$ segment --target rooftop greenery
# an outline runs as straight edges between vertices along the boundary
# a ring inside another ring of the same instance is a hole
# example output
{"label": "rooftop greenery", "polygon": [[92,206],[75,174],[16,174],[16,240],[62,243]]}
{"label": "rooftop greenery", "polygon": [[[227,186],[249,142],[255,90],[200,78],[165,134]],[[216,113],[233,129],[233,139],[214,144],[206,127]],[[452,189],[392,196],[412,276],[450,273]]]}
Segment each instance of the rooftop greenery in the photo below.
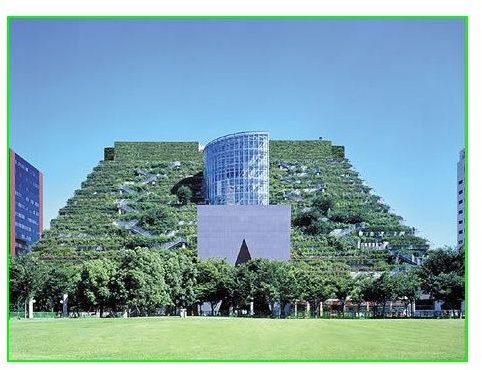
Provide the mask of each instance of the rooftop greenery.
{"label": "rooftop greenery", "polygon": [[[196,249],[196,203],[201,203],[202,157],[198,143],[190,142],[116,142],[113,148],[105,148],[105,156],[87,177],[59,213],[33,250],[38,253],[51,255],[62,248],[70,248],[74,254],[90,250],[100,252],[137,247],[162,248],[164,243],[180,238],[187,241],[189,247]],[[420,256],[428,249],[426,240],[414,235],[414,228],[404,225],[402,217],[393,213],[388,205],[366,185],[344,155],[344,148],[323,140],[306,141],[270,141],[270,204],[290,204],[292,208],[292,258],[309,261],[322,259],[352,270],[387,270],[396,260],[393,254],[386,250],[364,249],[359,247],[360,243],[387,243],[397,248],[398,253],[411,254],[415,249]]]}

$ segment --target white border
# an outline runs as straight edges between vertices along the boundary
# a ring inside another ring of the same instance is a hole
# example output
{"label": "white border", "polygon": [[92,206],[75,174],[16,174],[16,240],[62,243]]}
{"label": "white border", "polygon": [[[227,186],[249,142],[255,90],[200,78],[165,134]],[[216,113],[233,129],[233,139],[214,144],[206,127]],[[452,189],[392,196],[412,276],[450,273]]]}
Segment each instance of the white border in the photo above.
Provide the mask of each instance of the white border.
{"label": "white border", "polygon": [[[0,39],[0,76],[6,77],[6,15],[291,15],[469,15],[469,148],[468,153],[469,161],[469,257],[470,308],[469,349],[469,363],[286,363],[123,363],[5,363],[6,320],[0,319],[0,366],[10,369],[21,369],[33,367],[44,369],[56,369],[65,367],[81,369],[86,368],[113,368],[152,367],[221,369],[226,367],[235,368],[261,366],[274,369],[308,367],[350,368],[354,366],[365,369],[382,368],[434,368],[482,368],[482,361],[479,355],[481,322],[478,310],[482,307],[477,287],[480,276],[478,262],[482,261],[481,254],[482,245],[480,235],[480,193],[477,189],[482,189],[479,161],[482,155],[481,148],[477,146],[477,140],[482,140],[481,125],[482,120],[481,113],[482,97],[480,92],[482,85],[480,69],[482,65],[481,54],[482,43],[481,16],[481,8],[478,1],[468,0],[348,0],[315,1],[303,0],[292,1],[280,0],[276,1],[260,0],[231,1],[213,0],[209,1],[183,0],[170,2],[143,0],[132,1],[120,0],[115,1],[87,0],[81,1],[43,0],[5,0],[0,3],[0,29],[3,36]],[[1,268],[0,279],[0,318],[6,317],[5,306],[6,287],[5,280],[5,270]],[[1,181],[0,197],[1,201],[0,224],[6,226],[6,181]],[[5,128],[0,133],[0,142],[4,144],[0,161],[0,173],[6,175]],[[0,116],[5,123],[6,111],[6,90],[4,82],[0,92]],[[3,249],[1,266],[5,266],[5,249]]]}

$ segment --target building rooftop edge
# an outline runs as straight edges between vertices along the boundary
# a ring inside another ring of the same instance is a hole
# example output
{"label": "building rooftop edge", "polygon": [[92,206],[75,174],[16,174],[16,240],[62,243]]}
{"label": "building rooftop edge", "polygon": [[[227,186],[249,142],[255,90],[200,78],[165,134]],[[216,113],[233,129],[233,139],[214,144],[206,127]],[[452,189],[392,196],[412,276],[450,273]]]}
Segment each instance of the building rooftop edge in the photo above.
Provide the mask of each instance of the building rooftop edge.
{"label": "building rooftop edge", "polygon": [[256,131],[244,131],[228,134],[217,138],[209,142],[205,145],[205,148],[212,144],[213,144],[221,140],[227,139],[233,137],[240,136],[248,134],[253,134],[268,135],[268,140],[269,138],[269,132],[267,131],[258,131],[254,130]]}
{"label": "building rooftop edge", "polygon": [[165,143],[170,144],[168,143],[179,144],[192,143],[199,144],[199,142],[197,141],[124,141],[120,140],[122,141],[114,141],[114,145],[117,143],[126,143],[130,144],[135,143],[143,143],[154,144]]}
{"label": "building rooftop edge", "polygon": [[26,159],[21,155],[17,153],[14,149],[10,147],[9,149],[11,153],[12,153],[16,156],[18,156],[24,161],[37,171],[38,173],[42,174],[42,172],[38,167],[34,165],[29,161]]}
{"label": "building rooftop edge", "polygon": [[256,205],[250,204],[199,204],[195,206],[197,207],[195,208],[212,207],[266,207],[264,208],[273,207],[284,207],[291,208],[291,204],[254,204]]}

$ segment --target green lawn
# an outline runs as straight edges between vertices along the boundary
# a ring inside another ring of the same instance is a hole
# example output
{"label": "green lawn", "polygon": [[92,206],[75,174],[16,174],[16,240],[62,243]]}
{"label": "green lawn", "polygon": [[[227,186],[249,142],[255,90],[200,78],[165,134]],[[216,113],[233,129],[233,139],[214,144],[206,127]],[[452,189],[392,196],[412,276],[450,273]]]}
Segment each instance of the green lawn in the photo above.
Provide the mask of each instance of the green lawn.
{"label": "green lawn", "polygon": [[247,359],[284,360],[377,359],[439,359],[464,360],[464,320],[329,320],[317,319],[281,320],[238,318],[207,318],[191,317],[187,319],[160,317],[155,318],[105,319],[43,319],[10,321],[10,360],[41,359],[149,359],[153,360],[184,359]]}

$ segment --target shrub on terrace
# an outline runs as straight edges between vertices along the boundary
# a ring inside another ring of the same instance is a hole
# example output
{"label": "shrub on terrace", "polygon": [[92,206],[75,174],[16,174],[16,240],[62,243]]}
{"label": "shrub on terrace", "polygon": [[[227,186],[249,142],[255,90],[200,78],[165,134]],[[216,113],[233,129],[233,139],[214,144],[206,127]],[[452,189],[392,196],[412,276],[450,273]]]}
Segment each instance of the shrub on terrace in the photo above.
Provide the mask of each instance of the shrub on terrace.
{"label": "shrub on terrace", "polygon": [[181,186],[177,191],[177,193],[176,194],[180,203],[180,204],[185,205],[189,203],[192,199],[192,192],[190,188],[186,186]]}
{"label": "shrub on terrace", "polygon": [[333,208],[334,204],[333,198],[329,196],[324,194],[320,194],[322,195],[318,195],[313,199],[312,203],[314,208],[318,209],[323,215],[327,215],[328,211]]}
{"label": "shrub on terrace", "polygon": [[353,211],[342,211],[336,210],[331,212],[330,211],[329,216],[330,220],[334,222],[338,222],[346,224],[354,224],[363,222],[365,220],[363,216]]}

